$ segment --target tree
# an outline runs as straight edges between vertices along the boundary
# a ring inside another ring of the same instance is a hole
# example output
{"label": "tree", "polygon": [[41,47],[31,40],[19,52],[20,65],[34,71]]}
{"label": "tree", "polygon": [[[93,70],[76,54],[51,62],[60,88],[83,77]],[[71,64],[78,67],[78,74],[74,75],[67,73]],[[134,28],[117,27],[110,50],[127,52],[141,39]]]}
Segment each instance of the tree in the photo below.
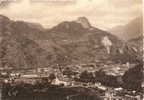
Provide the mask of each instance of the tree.
{"label": "tree", "polygon": [[93,73],[89,72],[87,70],[83,72],[80,74],[80,80],[86,82],[93,82],[95,79],[93,75]]}
{"label": "tree", "polygon": [[56,80],[56,78],[55,74],[51,73],[53,74],[50,74],[48,78],[49,78],[50,82],[51,83],[55,78]]}
{"label": "tree", "polygon": [[127,71],[125,73],[122,78],[124,83],[123,86],[124,88],[133,90],[140,91],[141,89],[142,82],[143,78],[143,65],[144,64],[140,63],[133,68],[131,68]]}

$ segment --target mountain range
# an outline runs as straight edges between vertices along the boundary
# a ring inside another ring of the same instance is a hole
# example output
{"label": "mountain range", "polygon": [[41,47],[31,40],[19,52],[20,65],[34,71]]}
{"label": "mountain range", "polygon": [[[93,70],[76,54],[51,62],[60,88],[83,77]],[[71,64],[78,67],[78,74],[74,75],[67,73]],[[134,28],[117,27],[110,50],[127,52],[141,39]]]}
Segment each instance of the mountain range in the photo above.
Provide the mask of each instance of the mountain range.
{"label": "mountain range", "polygon": [[76,20],[72,21],[68,21],[62,22],[50,29],[46,29],[41,26],[40,24],[21,21],[16,21],[12,20],[5,16],[1,15],[0,16],[0,67],[9,68],[9,67],[16,68],[29,68],[46,67],[59,64],[60,65],[78,64],[85,63],[105,63],[109,62],[116,63],[125,63],[130,60],[129,59],[125,60],[125,56],[126,54],[128,59],[129,57],[129,49],[126,49],[125,43],[114,35],[110,33],[94,27],[90,24],[87,18],[83,17],[81,17]]}

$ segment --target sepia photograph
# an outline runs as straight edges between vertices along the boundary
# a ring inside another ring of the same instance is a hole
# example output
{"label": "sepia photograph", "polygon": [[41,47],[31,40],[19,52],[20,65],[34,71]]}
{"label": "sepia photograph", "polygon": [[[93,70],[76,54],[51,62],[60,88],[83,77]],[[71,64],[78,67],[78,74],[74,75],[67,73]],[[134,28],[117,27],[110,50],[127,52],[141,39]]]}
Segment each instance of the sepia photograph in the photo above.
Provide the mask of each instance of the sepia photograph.
{"label": "sepia photograph", "polygon": [[143,65],[144,57],[143,53],[144,47],[143,41],[144,37],[143,26],[143,0],[0,0],[0,100],[144,100],[144,69]]}

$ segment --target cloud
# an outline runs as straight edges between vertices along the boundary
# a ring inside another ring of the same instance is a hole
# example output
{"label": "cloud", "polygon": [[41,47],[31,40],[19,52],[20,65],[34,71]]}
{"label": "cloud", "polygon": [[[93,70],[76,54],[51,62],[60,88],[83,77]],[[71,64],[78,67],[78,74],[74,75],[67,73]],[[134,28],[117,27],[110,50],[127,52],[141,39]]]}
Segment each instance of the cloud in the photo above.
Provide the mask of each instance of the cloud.
{"label": "cloud", "polygon": [[80,16],[84,16],[88,18],[92,24],[94,26],[104,29],[108,29],[117,25],[124,24],[131,20],[137,16],[141,14],[142,10],[142,5],[141,0],[76,0],[76,2],[70,3],[69,3],[65,5],[61,3],[40,2],[30,2],[30,0],[22,0],[19,2],[14,2],[9,5],[9,6],[2,9],[0,9],[0,14],[3,14],[15,20],[23,20],[27,21],[36,22],[43,24],[46,27],[51,27],[63,21],[68,20],[74,20],[78,17]]}

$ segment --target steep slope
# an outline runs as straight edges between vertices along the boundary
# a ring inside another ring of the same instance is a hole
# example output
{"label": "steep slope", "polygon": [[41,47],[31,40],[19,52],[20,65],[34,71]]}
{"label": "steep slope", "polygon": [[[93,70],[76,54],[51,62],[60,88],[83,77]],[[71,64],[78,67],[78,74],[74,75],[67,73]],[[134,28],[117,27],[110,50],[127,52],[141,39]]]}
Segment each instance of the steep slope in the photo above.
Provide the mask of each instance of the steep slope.
{"label": "steep slope", "polygon": [[12,23],[11,26],[11,27],[15,32],[16,33],[21,34],[19,35],[24,36],[32,40],[43,39],[44,37],[44,28],[40,25],[36,23],[32,23],[20,21],[16,21]]}
{"label": "steep slope", "polygon": [[[29,68],[42,67],[47,66],[50,62],[51,58],[51,54],[47,52],[43,49],[39,47],[39,45],[32,40],[28,39],[27,36],[24,36],[25,32],[25,30],[23,29],[20,30],[19,28],[20,26],[15,28],[14,26],[17,22],[12,21],[6,17],[2,16],[0,16],[0,40],[1,38],[0,45],[0,67],[9,68],[9,67],[14,68]],[[20,25],[22,25],[21,23]],[[20,31],[17,31],[18,30]]]}

